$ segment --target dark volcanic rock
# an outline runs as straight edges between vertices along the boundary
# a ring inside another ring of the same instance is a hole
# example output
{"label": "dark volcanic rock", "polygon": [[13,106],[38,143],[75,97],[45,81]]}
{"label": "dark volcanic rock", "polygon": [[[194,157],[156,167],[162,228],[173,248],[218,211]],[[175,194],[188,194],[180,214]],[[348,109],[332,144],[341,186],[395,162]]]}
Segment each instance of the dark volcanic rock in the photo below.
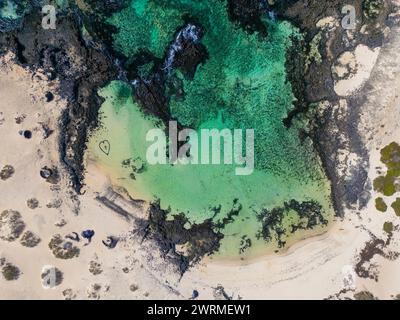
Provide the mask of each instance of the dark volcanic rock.
{"label": "dark volcanic rock", "polygon": [[156,116],[166,122],[170,121],[170,115],[167,100],[164,93],[165,91],[165,86],[164,79],[157,72],[149,79],[138,79],[134,80],[134,85],[135,89],[134,94],[136,99],[145,112]]}
{"label": "dark volcanic rock", "polygon": [[61,178],[57,168],[55,167],[50,168],[46,166],[40,170],[40,176],[48,182],[48,183],[55,184],[59,183]]}
{"label": "dark volcanic rock", "polygon": [[[295,200],[284,203],[284,206],[268,210],[266,209],[257,214],[258,220],[262,223],[262,227],[256,237],[261,238],[268,242],[276,240],[280,248],[284,247],[286,243],[282,236],[295,232],[298,230],[309,230],[320,225],[327,225],[328,221],[324,217],[321,205],[312,201],[299,202]],[[297,224],[292,224],[287,227],[291,228],[286,230],[282,223],[284,218],[290,211],[295,212],[301,222]]]}
{"label": "dark volcanic rock", "polygon": [[263,15],[267,15],[267,11],[268,5],[266,1],[256,0],[228,0],[228,10],[229,16],[232,21],[236,22],[247,31],[252,32],[259,31],[262,35],[266,36],[268,32],[266,27],[261,17]]}
{"label": "dark volcanic rock", "polygon": [[19,62],[29,67],[33,70],[42,69],[48,74],[50,79],[58,78],[61,87],[59,91],[60,96],[68,100],[68,107],[63,113],[61,121],[60,151],[62,160],[68,169],[70,173],[73,186],[77,192],[81,191],[83,176],[83,156],[89,130],[97,126],[98,116],[98,110],[101,104],[101,100],[97,94],[97,89],[105,85],[117,75],[112,59],[104,52],[87,46],[82,39],[80,30],[81,24],[79,17],[72,13],[66,14],[57,19],[57,30],[44,30],[41,25],[41,15],[33,13],[26,17],[23,29],[0,35],[0,45],[15,52]]}
{"label": "dark volcanic rock", "polygon": [[90,11],[94,13],[103,15],[108,16],[109,16],[114,12],[122,10],[128,3],[128,1],[124,0],[105,0],[101,1],[97,0],[85,0],[85,3],[89,6],[91,10]]}
{"label": "dark volcanic rock", "polygon": [[202,28],[195,24],[189,23],[179,31],[175,38],[175,40],[169,49],[164,68],[168,70],[172,67],[181,71],[184,75],[190,79],[193,79],[194,75],[199,64],[204,63],[208,57],[208,53],[206,48],[200,41],[203,35]]}
{"label": "dark volcanic rock", "polygon": [[[182,274],[187,270],[190,265],[198,262],[202,257],[213,253],[219,249],[219,243],[223,236],[220,232],[217,231],[211,220],[206,220],[199,224],[190,224],[189,221],[183,214],[175,215],[173,220],[167,219],[168,212],[161,209],[159,203],[153,203],[149,209],[149,221],[142,221],[142,226],[136,231],[142,233],[143,239],[150,238],[157,242],[161,251],[178,266]],[[186,253],[181,253],[177,252],[176,246],[186,246]]]}
{"label": "dark volcanic rock", "polygon": [[[332,74],[332,66],[341,54],[346,51],[353,51],[357,45],[363,44],[373,48],[383,45],[384,37],[384,27],[389,23],[387,19],[391,9],[388,1],[380,0],[363,1],[359,0],[348,1],[344,0],[323,1],[313,0],[290,0],[286,1],[277,1],[271,7],[281,19],[291,20],[304,33],[304,40],[295,40],[295,45],[288,51],[286,66],[289,80],[296,98],[295,107],[284,120],[284,124],[289,128],[295,119],[310,119],[311,125],[307,132],[299,131],[301,137],[311,137],[322,161],[327,176],[332,183],[332,198],[337,215],[342,216],[344,207],[354,208],[357,204],[361,206],[365,205],[368,199],[368,185],[367,180],[368,156],[357,128],[361,112],[362,98],[347,99],[348,109],[340,113],[338,107],[340,98],[336,94],[334,90],[334,80]],[[360,159],[357,165],[351,168],[351,176],[347,177],[340,175],[337,170],[339,165],[338,154],[340,149],[356,154]],[[345,5],[353,5],[356,11],[357,24],[351,39],[340,25],[343,16],[342,9]],[[317,27],[317,21],[330,16],[335,18],[339,26],[333,30],[327,31]],[[307,61],[309,54],[316,48],[321,56],[319,60]],[[317,104],[324,100],[329,102],[329,108],[321,109]],[[368,32],[360,32],[362,27]],[[313,43],[315,39],[320,40]]]}
{"label": "dark volcanic rock", "polygon": [[[173,95],[178,99],[183,97],[184,94],[181,80],[174,75],[171,70],[176,69],[180,70],[188,79],[193,79],[195,73],[197,69],[198,65],[205,62],[208,57],[208,53],[204,45],[201,43],[202,31],[201,27],[196,24],[189,22],[177,31],[174,41],[169,46],[164,58],[160,59],[148,52],[142,51],[126,63],[127,72],[127,76],[134,88],[134,95],[144,112],[156,116],[166,124],[172,119],[169,107],[169,99]],[[178,123],[178,130],[183,129],[182,125]]]}

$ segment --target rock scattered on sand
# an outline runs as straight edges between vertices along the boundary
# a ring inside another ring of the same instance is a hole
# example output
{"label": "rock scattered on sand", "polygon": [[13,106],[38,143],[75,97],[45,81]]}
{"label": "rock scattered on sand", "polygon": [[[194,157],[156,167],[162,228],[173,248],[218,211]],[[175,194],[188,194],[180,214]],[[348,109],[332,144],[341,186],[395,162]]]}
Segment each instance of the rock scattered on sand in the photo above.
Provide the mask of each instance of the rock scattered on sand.
{"label": "rock scattered on sand", "polygon": [[213,295],[216,300],[232,300],[232,297],[227,294],[223,286],[219,285],[214,289]]}
{"label": "rock scattered on sand", "polygon": [[54,130],[50,128],[48,124],[44,123],[40,123],[41,125],[42,130],[43,134],[43,139],[47,139],[54,131]]}
{"label": "rock scattered on sand", "polygon": [[100,298],[100,293],[102,286],[99,284],[96,283],[91,285],[87,288],[87,297],[90,299],[94,299],[99,300]]}
{"label": "rock scattered on sand", "polygon": [[48,208],[60,208],[62,204],[62,200],[60,199],[53,199],[53,200],[47,203],[46,206]]}
{"label": "rock scattered on sand", "polygon": [[122,267],[122,271],[125,273],[129,273],[129,271],[130,271],[128,267],[124,267],[123,269]]}
{"label": "rock scattered on sand", "polygon": [[48,182],[48,183],[53,184],[57,184],[60,180],[60,175],[57,168],[55,167],[50,168],[46,166],[40,170],[40,176]]}
{"label": "rock scattered on sand", "polygon": [[30,231],[26,231],[22,236],[20,240],[20,242],[23,246],[27,247],[32,248],[38,245],[41,241],[40,237]]}
{"label": "rock scattered on sand", "polygon": [[0,239],[7,241],[13,241],[17,239],[22,233],[25,227],[25,223],[23,221],[19,212],[12,210],[4,210],[0,215]]}
{"label": "rock scattered on sand", "polygon": [[371,292],[367,291],[362,291],[354,294],[354,299],[357,300],[378,300]]}
{"label": "rock scattered on sand", "polygon": [[20,275],[20,271],[19,268],[14,265],[10,263],[5,263],[5,264],[2,268],[2,274],[5,280],[9,281],[13,281],[18,279]]}
{"label": "rock scattered on sand", "polygon": [[89,262],[89,273],[90,271],[93,275],[97,275],[102,273],[103,271],[101,264],[97,261],[93,260]]}
{"label": "rock scattered on sand", "polygon": [[353,74],[358,71],[357,70],[357,63],[356,58],[354,53],[349,51],[347,51],[342,54],[334,64],[332,67],[332,72],[334,76],[338,79],[342,80],[343,79],[347,79]]}
{"label": "rock scattered on sand", "polygon": [[45,95],[47,103],[48,102],[49,102],[53,101],[54,97],[53,93],[51,92],[47,92]]}
{"label": "rock scattered on sand", "polygon": [[20,124],[23,123],[24,119],[25,121],[26,116],[27,115],[23,114],[22,115],[15,117],[15,120],[16,124]]}
{"label": "rock scattered on sand", "polygon": [[67,223],[68,222],[64,219],[61,219],[55,223],[55,227],[56,226],[60,228],[66,225]]}
{"label": "rock scattered on sand", "polygon": [[32,209],[36,209],[39,205],[39,201],[35,198],[32,198],[27,200],[27,204],[28,208]]}
{"label": "rock scattered on sand", "polygon": [[50,249],[53,253],[56,258],[63,259],[71,259],[79,256],[80,250],[79,248],[73,245],[71,241],[65,241],[59,234],[55,234],[52,238],[49,243],[49,247]]}
{"label": "rock scattered on sand", "polygon": [[20,131],[20,134],[26,139],[31,139],[32,137],[32,131],[28,130],[22,130],[24,131]]}
{"label": "rock scattered on sand", "polygon": [[76,298],[76,295],[72,289],[68,288],[69,289],[65,289],[62,293],[64,297],[65,300],[72,300]]}
{"label": "rock scattered on sand", "polygon": [[130,291],[134,292],[138,290],[139,289],[138,285],[134,284],[131,284],[129,288],[130,288]]}
{"label": "rock scattered on sand", "polygon": [[15,173],[15,169],[10,165],[5,165],[0,172],[0,176],[1,180],[5,181],[6,180],[10,178]]}
{"label": "rock scattered on sand", "polygon": [[61,284],[63,280],[63,273],[57,268],[53,266],[44,266],[41,274],[42,284],[44,288],[53,288]]}

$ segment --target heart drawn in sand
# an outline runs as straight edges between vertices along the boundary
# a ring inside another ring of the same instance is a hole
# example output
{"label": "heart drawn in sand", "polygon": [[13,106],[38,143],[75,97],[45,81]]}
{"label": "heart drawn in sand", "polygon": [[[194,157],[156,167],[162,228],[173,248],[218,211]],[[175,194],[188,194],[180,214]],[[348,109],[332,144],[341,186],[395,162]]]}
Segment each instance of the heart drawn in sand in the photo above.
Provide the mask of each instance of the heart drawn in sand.
{"label": "heart drawn in sand", "polygon": [[100,142],[99,145],[100,150],[107,155],[109,155],[110,151],[110,142],[108,140],[104,140]]}

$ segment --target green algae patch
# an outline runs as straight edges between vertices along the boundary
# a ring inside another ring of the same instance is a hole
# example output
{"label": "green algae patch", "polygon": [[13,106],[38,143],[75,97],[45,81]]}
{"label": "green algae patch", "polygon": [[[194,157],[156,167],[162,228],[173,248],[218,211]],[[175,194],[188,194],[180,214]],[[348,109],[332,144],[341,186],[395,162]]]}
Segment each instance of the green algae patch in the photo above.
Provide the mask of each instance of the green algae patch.
{"label": "green algae patch", "polygon": [[388,174],[387,175],[391,177],[399,177],[400,175],[400,145],[395,142],[393,142],[381,150],[381,161],[386,165],[388,170]]}
{"label": "green algae patch", "polygon": [[384,200],[382,200],[384,199],[380,197],[376,199],[375,200],[375,206],[378,211],[382,212],[386,212],[388,207],[387,206]]}
{"label": "green algae patch", "polygon": [[2,6],[0,6],[0,17],[11,19],[15,19],[19,18],[19,16],[17,12],[17,6],[13,1],[7,0],[3,3],[2,1]]}
{"label": "green algae patch", "polygon": [[[138,66],[137,57],[146,52],[146,56],[156,57],[151,61],[158,62],[165,57],[178,31],[189,21],[199,22],[203,34],[200,41],[207,51],[207,59],[198,65],[193,75],[189,77],[173,67],[168,74],[168,81],[180,84],[180,94],[166,89],[164,93],[169,115],[184,127],[189,127],[197,131],[204,129],[255,129],[255,170],[250,176],[238,176],[234,174],[234,166],[229,164],[213,165],[150,165],[146,163],[146,134],[151,129],[157,128],[166,129],[165,123],[155,116],[145,113],[135,94],[135,87],[120,81],[113,82],[98,92],[105,101],[100,109],[102,126],[90,139],[88,156],[118,184],[126,188],[134,198],[160,203],[160,209],[168,210],[171,220],[175,215],[182,214],[194,225],[210,219],[215,229],[224,234],[218,254],[225,256],[249,255],[261,248],[273,249],[310,235],[323,232],[334,214],[330,199],[331,188],[311,139],[300,139],[299,132],[305,129],[304,124],[294,121],[291,127],[285,127],[283,121],[292,109],[295,100],[285,67],[287,54],[294,40],[302,37],[298,30],[287,21],[264,21],[269,36],[247,32],[229,20],[225,1],[162,1],[131,1],[131,5],[113,15],[108,21],[119,29],[114,36],[114,49],[126,56],[129,61],[136,61],[137,74],[144,79],[152,72],[154,65],[146,61]],[[282,213],[272,226],[267,225],[268,215],[275,210]],[[105,154],[98,146],[106,140],[111,145],[110,154]],[[268,232],[272,235],[263,237],[263,232]]]}
{"label": "green algae patch", "polygon": [[119,32],[116,34],[114,44],[115,48],[126,56],[130,57],[136,54],[141,50],[145,50],[150,52],[160,58],[164,55],[167,46],[173,38],[177,28],[184,23],[182,17],[182,13],[174,8],[179,1],[162,1],[140,0],[138,1],[131,1],[130,5],[125,9],[113,15],[108,22],[113,25],[119,28]]}
{"label": "green algae patch", "polygon": [[373,181],[374,190],[381,193],[386,196],[391,196],[396,192],[396,188],[394,184],[394,178],[389,176],[380,176]]}
{"label": "green algae patch", "polygon": [[389,234],[393,232],[394,228],[393,223],[391,222],[385,222],[383,226],[383,230],[387,233]]}
{"label": "green algae patch", "polygon": [[399,216],[400,216],[400,198],[396,198],[396,201],[393,202],[391,206],[395,212],[396,215]]}
{"label": "green algae patch", "polygon": [[391,196],[399,191],[399,187],[396,182],[400,176],[400,145],[395,142],[392,142],[381,150],[381,162],[385,164],[387,168],[387,172],[385,176],[380,176],[376,178],[373,182],[374,190],[383,194],[386,196]]}

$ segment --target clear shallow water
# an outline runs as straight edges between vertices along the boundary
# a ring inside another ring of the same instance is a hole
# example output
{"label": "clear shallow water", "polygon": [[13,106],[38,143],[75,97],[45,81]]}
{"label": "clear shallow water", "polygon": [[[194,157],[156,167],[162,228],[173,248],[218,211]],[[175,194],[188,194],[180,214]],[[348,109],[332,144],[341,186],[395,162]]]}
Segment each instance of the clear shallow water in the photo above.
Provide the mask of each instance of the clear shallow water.
{"label": "clear shallow water", "polygon": [[[213,220],[221,221],[234,206],[235,198],[242,206],[239,216],[222,230],[225,236],[221,244],[220,254],[224,256],[238,256],[241,238],[246,235],[253,243],[248,255],[266,246],[266,242],[255,237],[262,227],[255,214],[264,208],[271,209],[282,206],[284,202],[294,199],[299,202],[313,200],[322,205],[325,217],[329,220],[333,213],[330,203],[330,187],[310,141],[301,142],[298,136],[299,123],[288,130],[281,121],[293,107],[292,103],[294,99],[285,71],[286,52],[291,43],[291,37],[300,37],[297,30],[287,22],[265,23],[269,25],[269,38],[263,38],[256,34],[250,35],[229,21],[224,1],[147,1],[131,1],[131,6],[114,15],[109,21],[120,29],[114,39],[115,49],[130,58],[144,47],[159,58],[163,57],[177,30],[184,25],[182,15],[189,14],[197,19],[205,30],[202,42],[209,52],[209,58],[204,64],[199,66],[193,79],[187,79],[177,71],[175,75],[183,82],[185,94],[184,100],[171,96],[169,105],[172,116],[184,125],[194,128],[238,128],[255,130],[255,152],[256,170],[251,176],[235,176],[233,167],[228,165],[167,166],[163,165],[149,166],[144,159],[148,144],[145,139],[147,131],[161,124],[156,118],[144,115],[139,106],[133,99],[131,89],[126,83],[114,82],[99,92],[106,99],[101,109],[103,126],[94,134],[89,143],[89,156],[114,178],[114,182],[125,186],[134,197],[149,200],[160,199],[162,209],[171,208],[171,214],[184,212],[194,224],[215,216],[214,207],[222,207]],[[111,147],[110,154],[106,156],[98,147],[102,140],[109,140]],[[287,228],[297,217],[289,212],[282,222],[282,228]],[[289,240],[322,230],[318,228],[311,231],[302,231],[293,236],[287,232]],[[273,248],[275,244],[273,240],[268,247]]]}

